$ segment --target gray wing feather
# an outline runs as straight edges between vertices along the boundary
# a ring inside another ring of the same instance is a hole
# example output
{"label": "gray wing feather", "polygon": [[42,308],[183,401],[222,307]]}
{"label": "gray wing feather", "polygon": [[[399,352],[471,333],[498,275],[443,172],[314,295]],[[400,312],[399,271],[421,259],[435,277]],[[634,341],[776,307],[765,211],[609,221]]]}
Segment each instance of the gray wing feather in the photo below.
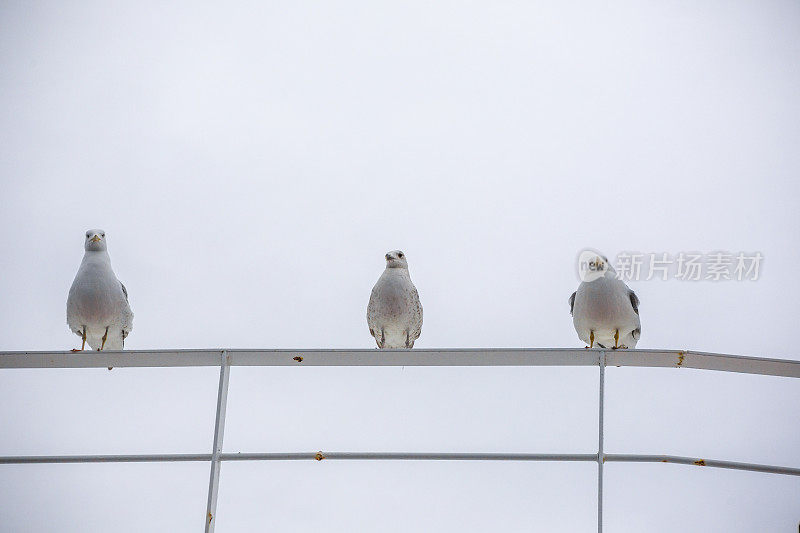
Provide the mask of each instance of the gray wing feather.
{"label": "gray wing feather", "polygon": [[419,297],[417,289],[414,286],[413,290],[413,294],[412,298],[416,308],[418,319],[419,320],[415,322],[413,331],[411,331],[409,336],[412,342],[420,337],[421,333],[421,329],[423,321],[423,309]]}
{"label": "gray wing feather", "polygon": [[371,335],[375,338],[375,315],[377,311],[376,308],[377,305],[376,300],[376,289],[373,287],[368,304],[367,311],[367,317],[368,327]]}
{"label": "gray wing feather", "polygon": [[123,346],[124,348],[124,340],[129,334],[132,329],[133,312],[131,310],[129,304],[128,293],[126,288],[121,281],[119,282],[126,300],[126,309],[124,313],[123,323],[122,328],[122,332]]}
{"label": "gray wing feather", "polygon": [[638,307],[640,302],[637,296],[634,291],[630,290],[629,291],[629,295],[630,301],[634,311],[637,315],[639,314]]}
{"label": "gray wing feather", "polygon": [[573,292],[569,299],[570,310],[570,314],[573,315],[575,298],[576,298],[576,292]]}

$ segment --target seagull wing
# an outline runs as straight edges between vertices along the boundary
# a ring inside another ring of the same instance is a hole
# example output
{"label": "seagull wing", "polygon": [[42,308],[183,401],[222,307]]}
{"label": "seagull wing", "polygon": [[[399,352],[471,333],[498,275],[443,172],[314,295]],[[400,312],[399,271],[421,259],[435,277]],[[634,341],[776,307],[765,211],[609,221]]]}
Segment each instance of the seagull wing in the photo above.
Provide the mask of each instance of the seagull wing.
{"label": "seagull wing", "polygon": [[640,303],[640,302],[637,296],[634,291],[630,290],[629,289],[628,293],[630,300],[632,306],[634,311],[637,315],[639,314],[638,307]]}

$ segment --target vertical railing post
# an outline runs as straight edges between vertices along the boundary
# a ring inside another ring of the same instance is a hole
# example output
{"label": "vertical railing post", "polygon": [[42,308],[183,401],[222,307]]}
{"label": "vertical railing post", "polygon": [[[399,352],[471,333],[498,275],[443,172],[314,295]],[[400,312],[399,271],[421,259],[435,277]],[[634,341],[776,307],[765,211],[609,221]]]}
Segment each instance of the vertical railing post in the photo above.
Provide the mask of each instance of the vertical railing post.
{"label": "vertical railing post", "polygon": [[602,350],[599,355],[599,418],[598,429],[599,433],[597,461],[598,465],[598,533],[602,533],[603,525],[603,479],[604,451],[604,389],[605,367],[606,352]]}
{"label": "vertical railing post", "polygon": [[219,386],[218,391],[214,438],[212,453],[209,486],[205,524],[205,533],[214,533],[216,521],[216,512],[220,470],[220,465],[219,457],[222,451],[225,421],[228,388],[230,369],[230,357],[226,351],[222,351],[221,356]]}

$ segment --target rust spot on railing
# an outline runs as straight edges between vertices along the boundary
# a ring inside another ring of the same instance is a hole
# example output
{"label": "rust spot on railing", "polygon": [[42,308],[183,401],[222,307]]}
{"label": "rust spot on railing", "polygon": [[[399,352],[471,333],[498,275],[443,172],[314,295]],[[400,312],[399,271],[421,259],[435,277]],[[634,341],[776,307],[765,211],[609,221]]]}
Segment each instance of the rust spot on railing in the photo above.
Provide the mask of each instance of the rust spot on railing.
{"label": "rust spot on railing", "polygon": [[315,454],[315,459],[318,461],[322,461],[324,458],[325,460],[325,455],[320,451]]}
{"label": "rust spot on railing", "polygon": [[297,362],[301,362],[303,361],[303,357],[299,355],[294,357],[293,356],[293,360]]}
{"label": "rust spot on railing", "polygon": [[209,512],[207,514],[207,524],[210,524],[213,519],[213,515]]}
{"label": "rust spot on railing", "polygon": [[694,461],[694,464],[698,466],[706,466],[706,464],[705,460],[701,459],[700,460]]}
{"label": "rust spot on railing", "polygon": [[678,354],[678,358],[677,367],[681,367],[684,361],[685,356],[685,352],[683,351],[679,351]]}

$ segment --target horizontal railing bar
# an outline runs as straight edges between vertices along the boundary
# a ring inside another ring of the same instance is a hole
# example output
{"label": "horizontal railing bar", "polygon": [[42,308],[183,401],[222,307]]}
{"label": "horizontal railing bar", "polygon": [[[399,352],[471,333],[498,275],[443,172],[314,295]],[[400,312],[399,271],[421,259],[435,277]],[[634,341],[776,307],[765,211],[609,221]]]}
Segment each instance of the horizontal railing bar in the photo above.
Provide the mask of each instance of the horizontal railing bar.
{"label": "horizontal railing bar", "polygon": [[[567,462],[596,462],[597,454],[476,453],[400,452],[320,452],[224,453],[219,456],[221,461],[351,460],[431,460],[454,461],[544,461]],[[22,456],[0,456],[0,464],[101,463],[211,461],[211,454],[200,454],[107,455]],[[636,463],[647,462],[680,464],[800,476],[800,468],[665,455],[606,454],[603,462],[615,462]]]}
{"label": "horizontal railing bar", "polygon": [[[597,366],[596,355],[585,350],[565,349],[406,349],[387,350],[368,349],[364,350],[279,350],[271,352],[244,350],[234,351],[234,366],[286,365],[295,366]],[[265,354],[267,359],[275,359],[265,363]]]}
{"label": "horizontal railing bar", "polygon": [[0,368],[69,368],[73,369],[84,368],[125,367],[202,367],[206,366],[219,367],[223,350],[166,350],[144,351],[129,350],[123,351],[107,351],[97,352],[88,350],[80,352],[0,352]]}
{"label": "horizontal railing bar", "polygon": [[[326,349],[280,349],[276,350],[226,350],[230,357],[230,366],[509,366],[595,366],[597,356],[586,350],[564,349],[446,349],[426,350]],[[0,352],[0,368],[64,368],[151,367],[219,366],[221,350],[160,350],[152,351],[96,352]]]}
{"label": "horizontal railing bar", "polygon": [[699,352],[683,350],[607,350],[606,366],[620,366],[657,368],[662,367],[685,368],[788,377],[800,377],[800,361],[780,359],[733,355]]}
{"label": "horizontal railing bar", "polygon": [[[553,348],[538,349],[416,349],[410,350],[334,349],[227,350],[232,366],[598,366],[597,350]],[[218,366],[222,350],[141,350],[118,352],[0,352],[0,369],[26,368],[182,367]],[[676,367],[800,378],[800,361],[675,350],[608,350],[606,366],[660,367]]]}
{"label": "horizontal railing bar", "polygon": [[321,460],[327,459],[336,460],[434,460],[457,461],[597,461],[597,454],[543,454],[521,453],[452,453],[420,452],[325,452],[321,451],[313,453],[230,453],[224,454],[222,459],[227,461],[244,460],[306,460],[310,459]]}
{"label": "horizontal railing bar", "polygon": [[70,463],[115,463],[138,462],[176,462],[211,461],[211,454],[205,454],[148,454],[126,455],[65,455],[43,456],[0,456],[0,464],[37,464]]}
{"label": "horizontal railing bar", "polygon": [[[596,461],[597,454],[537,454],[515,453],[458,453],[370,452],[296,452],[284,453],[277,452],[273,453],[220,453],[220,461],[311,460],[333,459],[338,460],[442,460],[507,461]],[[211,461],[211,454],[154,454],[150,455],[76,455],[54,456],[0,456],[0,464],[93,463],[126,462],[164,462]]]}
{"label": "horizontal railing bar", "polygon": [[624,462],[629,463],[652,462],[681,464],[708,467],[750,471],[791,475],[800,476],[800,468],[796,468],[750,463],[726,461],[678,456],[664,455],[641,455],[619,454],[605,454],[604,462]]}

